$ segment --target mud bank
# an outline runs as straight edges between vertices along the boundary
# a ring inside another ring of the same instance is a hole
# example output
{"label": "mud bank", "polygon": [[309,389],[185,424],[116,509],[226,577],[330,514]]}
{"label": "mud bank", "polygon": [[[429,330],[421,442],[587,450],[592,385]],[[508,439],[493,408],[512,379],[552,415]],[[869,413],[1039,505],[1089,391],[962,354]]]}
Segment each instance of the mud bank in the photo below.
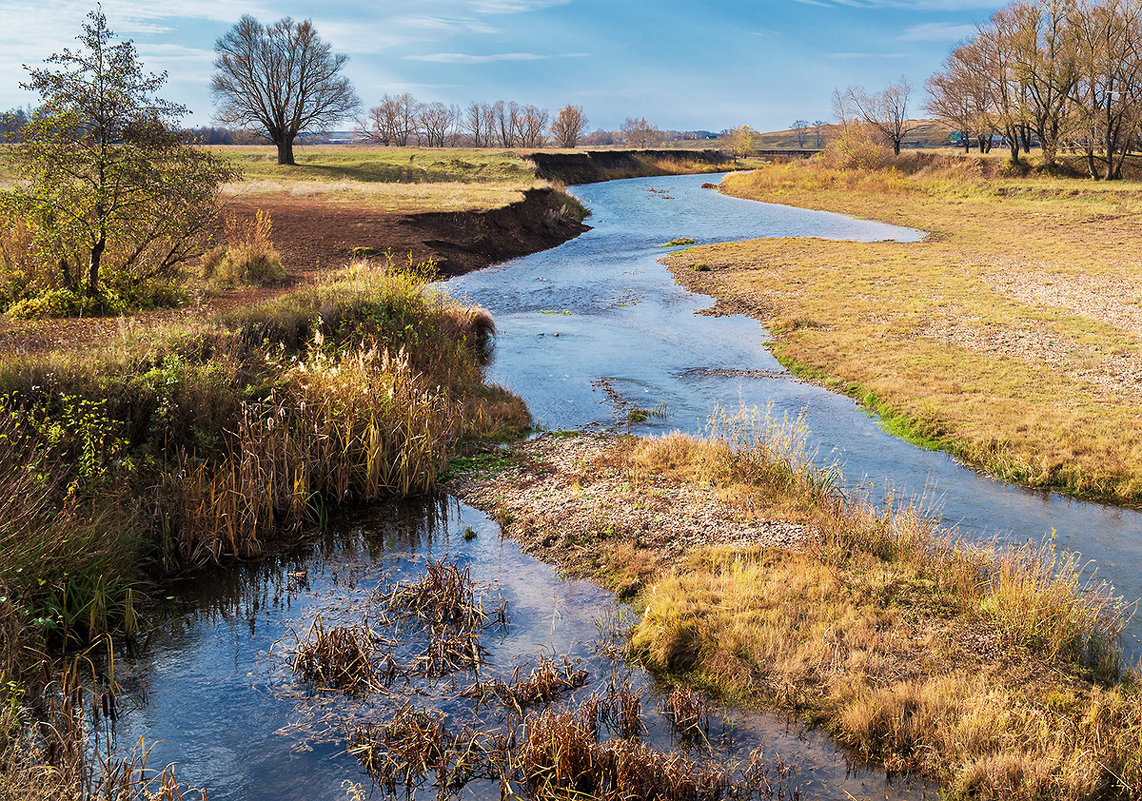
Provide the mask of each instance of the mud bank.
{"label": "mud bank", "polygon": [[559,191],[547,188],[527,189],[523,199],[504,207],[482,212],[434,212],[410,215],[402,220],[402,226],[414,232],[437,260],[441,277],[451,277],[513,258],[534,253],[557,246],[590,229],[583,222],[587,212],[575,199]]}
{"label": "mud bank", "polygon": [[727,155],[717,150],[662,149],[658,150],[639,150],[587,151],[571,153],[555,153],[535,152],[529,156],[535,164],[538,177],[570,184],[596,183],[609,180],[700,172],[714,172],[726,169],[732,161]]}

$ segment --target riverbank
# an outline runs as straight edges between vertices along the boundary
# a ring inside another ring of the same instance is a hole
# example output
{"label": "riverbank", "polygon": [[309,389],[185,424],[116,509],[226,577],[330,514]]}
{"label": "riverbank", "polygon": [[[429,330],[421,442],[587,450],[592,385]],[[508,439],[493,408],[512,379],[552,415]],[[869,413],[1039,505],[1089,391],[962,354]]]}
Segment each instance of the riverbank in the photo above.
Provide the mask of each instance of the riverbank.
{"label": "riverbank", "polygon": [[849,214],[928,231],[928,239],[912,244],[773,239],[695,247],[666,259],[677,280],[688,289],[717,298],[713,313],[743,313],[757,318],[774,336],[773,353],[796,373],[853,396],[882,416],[888,429],[926,447],[940,448],[1007,481],[1120,503],[1142,502],[1142,323],[1139,307],[1142,201],[1137,184],[1098,184],[1046,178],[1007,178],[979,172],[981,163],[956,157],[915,156],[880,171],[837,170],[815,162],[769,166],[748,175],[728,176],[721,191],[744,198]]}
{"label": "riverbank", "polygon": [[694,685],[738,703],[780,708],[827,728],[839,741],[894,770],[935,778],[952,798],[1142,798],[1137,767],[1142,748],[1142,705],[1133,675],[1118,677],[1114,642],[1125,609],[1087,582],[1075,560],[1045,548],[1003,552],[965,549],[910,507],[881,513],[837,491],[838,478],[809,466],[797,427],[744,419],[726,421],[709,441],[674,434],[657,440],[561,432],[491,452],[472,471],[446,485],[462,499],[490,513],[524,549],[572,574],[588,576],[632,599],[644,610],[631,642],[644,663],[669,680]]}
{"label": "riverbank", "polygon": [[[127,328],[93,348],[81,345],[40,354],[4,354],[0,364],[0,599],[0,668],[10,700],[0,712],[0,763],[30,784],[9,789],[19,798],[45,770],[55,771],[59,793],[78,793],[91,757],[85,720],[106,702],[80,691],[82,664],[57,666],[54,653],[103,641],[111,633],[132,635],[142,627],[138,599],[172,574],[258,556],[269,544],[299,536],[324,522],[337,508],[431,492],[459,441],[518,436],[531,422],[522,400],[483,380],[483,359],[494,325],[486,311],[452,301],[433,288],[431,270],[360,262],[338,272],[321,284],[288,292],[271,300],[198,320]],[[38,725],[45,719],[54,727],[49,736]],[[66,716],[56,706],[69,698]]]}

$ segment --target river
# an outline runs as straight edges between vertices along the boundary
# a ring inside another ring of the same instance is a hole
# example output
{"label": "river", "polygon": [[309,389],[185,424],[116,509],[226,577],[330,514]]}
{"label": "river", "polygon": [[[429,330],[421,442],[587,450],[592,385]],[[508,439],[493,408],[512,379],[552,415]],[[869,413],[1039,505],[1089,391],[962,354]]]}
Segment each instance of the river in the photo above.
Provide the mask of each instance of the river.
{"label": "river", "polygon": [[[1055,527],[1063,545],[1085,551],[1127,594],[1137,594],[1138,579],[1129,575],[1142,530],[1139,514],[1010,487],[979,475],[941,454],[920,450],[889,436],[850,400],[794,379],[762,347],[767,333],[744,317],[711,318],[694,313],[711,302],[678,288],[660,263],[664,243],[683,235],[704,243],[773,235],[916,241],[921,233],[834,215],[732,199],[699,186],[713,176],[622,180],[575,189],[593,211],[592,230],[561,247],[454,279],[446,287],[492,310],[499,329],[490,378],[522,394],[539,421],[550,429],[615,425],[614,392],[660,412],[635,432],[700,431],[714,405],[772,405],[774,413],[804,414],[822,459],[839,459],[852,483],[892,484],[899,491],[941,493],[943,517],[971,537],[995,534],[1011,540],[1041,537]],[[319,614],[327,625],[361,622],[376,612],[371,592],[386,581],[419,576],[430,559],[450,559],[508,603],[510,622],[504,632],[483,634],[489,670],[506,673],[543,655],[571,657],[591,675],[578,700],[617,668],[595,645],[612,621],[632,614],[589,582],[565,580],[500,536],[498,526],[476,509],[448,500],[382,505],[338,520],[318,538],[254,563],[238,564],[177,584],[153,612],[158,625],[134,651],[117,659],[114,676],[126,691],[115,739],[123,747],[141,739],[152,746],[151,766],[175,762],[181,781],[210,790],[210,799],[344,799],[346,781],[370,784],[344,746],[347,728],[406,701],[445,712],[453,722],[486,716],[457,694],[462,677],[410,681],[388,694],[363,701],[306,692],[287,670],[290,650]],[[715,715],[715,753],[737,759],[758,746],[796,768],[787,788],[810,798],[917,798],[935,794],[926,784],[889,781],[882,770],[858,764],[821,734],[770,716],[726,709]],[[646,739],[660,748],[681,748],[661,714],[662,690],[641,670],[619,665],[642,692]],[[498,799],[499,786],[475,782],[463,794]]]}
{"label": "river", "polygon": [[[1008,543],[1039,542],[1055,533],[1058,547],[1078,552],[1130,602],[1142,595],[1142,512],[1076,500],[1056,493],[1020,488],[989,477],[940,452],[921,449],[886,433],[873,417],[848,398],[796,379],[762,346],[769,334],[747,317],[709,317],[694,313],[714,303],[680,288],[659,260],[667,250],[661,245],[683,236],[699,244],[767,237],[813,236],[832,239],[917,241],[923,233],[837,215],[739,199],[701,188],[702,182],[720,182],[720,175],[621,180],[577,187],[573,190],[592,211],[592,230],[561,247],[450,280],[449,290],[491,310],[500,330],[489,378],[524,396],[534,416],[553,430],[613,424],[616,417],[598,383],[600,379],[642,407],[667,411],[631,428],[634,433],[701,432],[714,406],[771,408],[775,416],[803,414],[821,461],[838,460],[850,486],[870,486],[874,493],[930,499],[944,524],[975,540],[993,537]],[[1142,657],[1142,616],[1136,616],[1123,635],[1128,659]]]}

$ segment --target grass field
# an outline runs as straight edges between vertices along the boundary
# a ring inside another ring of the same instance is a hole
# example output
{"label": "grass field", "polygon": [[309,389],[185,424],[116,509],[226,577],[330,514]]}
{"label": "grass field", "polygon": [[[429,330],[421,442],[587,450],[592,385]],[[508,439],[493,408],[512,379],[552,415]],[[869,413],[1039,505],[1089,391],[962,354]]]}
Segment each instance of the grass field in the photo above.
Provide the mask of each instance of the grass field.
{"label": "grass field", "polygon": [[1004,479],[1127,503],[1142,502],[1142,183],[1096,184],[1073,179],[983,177],[993,169],[972,158],[914,156],[910,168],[868,172],[833,170],[814,163],[781,165],[727,178],[721,190],[741,197],[845,213],[928,231],[928,239],[916,244],[835,242],[819,240],[763,240],[692,248],[668,260],[685,285],[728,301],[731,308],[756,316],[775,335],[775,354],[796,371],[846,392],[882,414],[888,428],[925,445],[946,449]]}

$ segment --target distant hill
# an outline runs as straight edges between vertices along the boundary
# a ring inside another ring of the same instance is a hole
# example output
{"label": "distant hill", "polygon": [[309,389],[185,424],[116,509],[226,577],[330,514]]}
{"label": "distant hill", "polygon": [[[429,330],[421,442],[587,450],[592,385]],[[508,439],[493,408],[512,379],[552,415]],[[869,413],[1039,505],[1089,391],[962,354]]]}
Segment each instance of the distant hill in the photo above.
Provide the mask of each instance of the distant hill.
{"label": "distant hill", "polygon": [[[947,124],[939,120],[925,119],[910,120],[913,129],[904,140],[904,147],[936,147],[949,145],[948,135],[953,131]],[[792,129],[760,133],[760,149],[799,149],[796,134]],[[810,128],[807,133],[804,148],[815,149],[815,128]],[[824,136],[826,143],[838,126],[827,124],[824,128]]]}

